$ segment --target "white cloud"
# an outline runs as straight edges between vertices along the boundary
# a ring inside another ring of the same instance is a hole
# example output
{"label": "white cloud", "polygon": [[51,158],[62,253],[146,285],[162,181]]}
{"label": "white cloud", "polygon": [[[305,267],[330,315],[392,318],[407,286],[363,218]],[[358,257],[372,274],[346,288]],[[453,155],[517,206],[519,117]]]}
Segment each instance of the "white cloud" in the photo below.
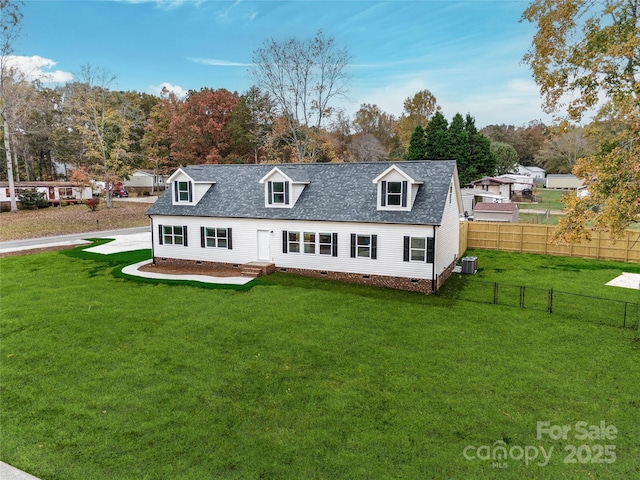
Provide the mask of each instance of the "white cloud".
{"label": "white cloud", "polygon": [[154,3],[160,8],[168,10],[179,7],[186,3],[187,4],[193,4],[197,7],[205,0],[115,0],[124,3],[138,4],[147,3]]}
{"label": "white cloud", "polygon": [[159,85],[151,85],[149,88],[149,93],[159,96],[165,87],[169,92],[173,92],[177,97],[182,98],[186,96],[187,92],[188,91],[181,87],[182,86],[173,85],[167,82],[164,82]]}
{"label": "white cloud", "polygon": [[30,81],[39,81],[45,83],[63,83],[72,81],[74,77],[72,73],[59,70],[50,71],[57,63],[53,60],[37,56],[11,56],[7,58],[7,65],[18,70]]}
{"label": "white cloud", "polygon": [[249,67],[253,65],[250,63],[233,62],[229,61],[216,59],[198,58],[189,58],[188,60],[192,62],[210,66],[236,67]]}

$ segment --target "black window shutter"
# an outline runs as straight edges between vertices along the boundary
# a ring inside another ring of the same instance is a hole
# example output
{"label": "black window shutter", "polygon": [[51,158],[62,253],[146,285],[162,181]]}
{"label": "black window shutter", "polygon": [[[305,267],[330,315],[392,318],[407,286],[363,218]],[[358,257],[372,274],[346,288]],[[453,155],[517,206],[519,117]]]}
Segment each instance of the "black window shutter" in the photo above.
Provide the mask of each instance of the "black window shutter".
{"label": "black window shutter", "polygon": [[191,202],[193,201],[192,190],[192,182],[188,182],[188,201]]}
{"label": "black window shutter", "polygon": [[268,182],[268,204],[272,204],[272,182]]}
{"label": "black window shutter", "polygon": [[288,253],[288,233],[285,229],[282,233],[282,243],[283,253]]}
{"label": "black window shutter", "polygon": [[377,235],[371,235],[371,258],[373,259],[377,259]]}
{"label": "black window shutter", "polygon": [[355,258],[356,256],[356,236],[355,234],[351,234],[351,250],[350,255],[351,253],[351,258]]}
{"label": "black window shutter", "polygon": [[285,198],[285,204],[288,205],[289,205],[289,182],[284,182]]}
{"label": "black window shutter", "polygon": [[408,236],[404,236],[404,254],[403,261],[408,262],[410,259],[410,237]]}
{"label": "black window shutter", "polygon": [[403,181],[402,184],[402,207],[406,207],[407,205],[407,195],[408,183],[407,181]]}
{"label": "black window shutter", "polygon": [[205,248],[206,245],[205,240],[205,227],[203,226],[200,227],[201,244],[201,248]]}
{"label": "black window shutter", "polygon": [[183,244],[185,247],[188,246],[187,235],[187,226],[183,226],[183,236],[184,242]]}
{"label": "black window shutter", "polygon": [[232,230],[231,228],[227,228],[227,247],[228,249],[232,249]]}
{"label": "black window shutter", "polygon": [[426,262],[429,263],[434,263],[435,244],[435,240],[434,237],[429,237],[425,240],[427,240],[427,249]]}
{"label": "black window shutter", "polygon": [[179,194],[178,181],[174,181],[173,183],[174,191],[175,202],[178,202],[179,200]]}
{"label": "black window shutter", "polygon": [[386,181],[382,181],[381,184],[381,206],[386,206],[387,185],[387,183]]}
{"label": "black window shutter", "polygon": [[338,235],[337,233],[333,233],[332,236],[332,256],[337,257],[338,255],[338,245],[337,243],[338,239]]}
{"label": "black window shutter", "polygon": [[158,225],[158,231],[159,237],[158,241],[159,245],[163,245],[163,225]]}

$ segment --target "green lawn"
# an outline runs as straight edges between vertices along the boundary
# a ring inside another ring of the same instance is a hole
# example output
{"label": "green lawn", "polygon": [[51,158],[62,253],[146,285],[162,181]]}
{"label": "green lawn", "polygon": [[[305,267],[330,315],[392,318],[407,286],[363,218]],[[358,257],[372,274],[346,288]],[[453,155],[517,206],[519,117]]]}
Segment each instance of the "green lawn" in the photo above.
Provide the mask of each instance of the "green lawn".
{"label": "green lawn", "polygon": [[[116,264],[143,257],[149,253],[119,255],[100,261],[56,252],[1,259],[1,428],[0,459],[44,479],[231,479],[548,478],[637,478],[640,474],[640,343],[636,330],[604,326],[534,311],[403,292],[306,279],[279,273],[257,281],[248,292],[139,282],[111,275]],[[535,272],[536,285],[565,284],[583,272],[591,276],[584,288],[607,292],[600,282],[612,272],[635,267],[623,264],[609,265],[607,275],[597,262],[538,257],[533,266],[529,255],[500,258],[500,252],[476,251],[481,269],[478,276],[451,279],[465,289],[468,282],[506,278],[502,265],[509,264],[509,282],[532,281],[527,269]],[[617,438],[576,440],[575,423],[582,421],[594,426],[603,421],[617,429]],[[537,435],[537,422],[573,426],[566,440]],[[512,452],[506,463],[476,458],[498,441]],[[554,450],[546,467],[519,457],[519,451]],[[601,464],[599,455],[600,445],[614,445],[615,461]],[[581,450],[580,462],[565,463],[572,445]],[[631,291],[611,295],[631,298]]]}

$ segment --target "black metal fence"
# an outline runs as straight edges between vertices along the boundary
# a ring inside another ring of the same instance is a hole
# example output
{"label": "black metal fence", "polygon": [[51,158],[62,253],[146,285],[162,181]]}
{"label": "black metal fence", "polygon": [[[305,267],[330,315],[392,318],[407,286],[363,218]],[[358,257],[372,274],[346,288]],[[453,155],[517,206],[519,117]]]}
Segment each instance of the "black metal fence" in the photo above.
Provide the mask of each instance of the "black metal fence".
{"label": "black metal fence", "polygon": [[638,303],[592,296],[536,287],[523,286],[474,280],[467,282],[460,288],[446,292],[443,296],[457,299],[482,303],[510,306],[518,308],[542,311],[559,316],[625,328],[637,328],[640,320],[640,308]]}

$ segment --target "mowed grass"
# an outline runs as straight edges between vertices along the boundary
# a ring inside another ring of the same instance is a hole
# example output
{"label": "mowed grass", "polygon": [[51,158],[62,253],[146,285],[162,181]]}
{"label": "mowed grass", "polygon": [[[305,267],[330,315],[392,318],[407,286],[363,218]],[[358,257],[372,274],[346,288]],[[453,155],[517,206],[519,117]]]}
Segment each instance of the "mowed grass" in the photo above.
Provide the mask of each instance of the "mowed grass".
{"label": "mowed grass", "polygon": [[[637,478],[640,474],[640,343],[634,331],[555,318],[545,313],[276,274],[258,281],[249,292],[136,282],[111,275],[114,265],[126,258],[83,259],[57,252],[0,259],[2,409],[0,459],[44,479],[82,479],[435,478]],[[554,449],[547,466],[508,457],[507,468],[498,468],[489,460],[465,459],[465,447],[492,446],[501,441],[510,448],[532,446]],[[579,423],[615,425],[619,433],[615,439],[565,440],[536,437],[538,420],[560,425]],[[615,445],[614,463],[564,463],[567,445]],[[553,279],[559,273],[552,264],[540,274]],[[484,275],[493,275],[483,259]]]}

